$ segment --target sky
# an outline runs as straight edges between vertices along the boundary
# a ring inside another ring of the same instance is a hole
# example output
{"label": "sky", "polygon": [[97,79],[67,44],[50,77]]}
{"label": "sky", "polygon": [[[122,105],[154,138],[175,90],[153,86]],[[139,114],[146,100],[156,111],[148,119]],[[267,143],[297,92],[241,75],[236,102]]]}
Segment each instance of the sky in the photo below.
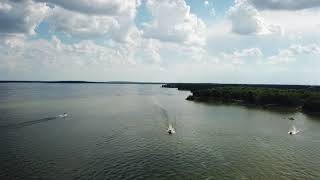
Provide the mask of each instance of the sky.
{"label": "sky", "polygon": [[0,80],[75,80],[98,81],[141,81],[164,82],[191,82],[281,84],[297,84],[320,85],[320,0],[67,0],[0,0]]}

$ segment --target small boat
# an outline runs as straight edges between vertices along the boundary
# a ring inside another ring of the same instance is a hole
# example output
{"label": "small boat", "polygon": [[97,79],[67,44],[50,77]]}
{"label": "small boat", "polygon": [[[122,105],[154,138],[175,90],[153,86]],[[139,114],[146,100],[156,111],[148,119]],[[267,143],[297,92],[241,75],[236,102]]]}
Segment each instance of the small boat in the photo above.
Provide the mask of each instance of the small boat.
{"label": "small boat", "polygon": [[66,113],[64,113],[58,116],[60,118],[64,118],[68,116],[68,114]]}
{"label": "small boat", "polygon": [[294,135],[300,132],[301,131],[297,130],[293,125],[292,129],[287,133],[290,135]]}
{"label": "small boat", "polygon": [[168,134],[171,135],[175,133],[175,129],[173,128],[171,124],[169,124],[169,126],[167,130]]}

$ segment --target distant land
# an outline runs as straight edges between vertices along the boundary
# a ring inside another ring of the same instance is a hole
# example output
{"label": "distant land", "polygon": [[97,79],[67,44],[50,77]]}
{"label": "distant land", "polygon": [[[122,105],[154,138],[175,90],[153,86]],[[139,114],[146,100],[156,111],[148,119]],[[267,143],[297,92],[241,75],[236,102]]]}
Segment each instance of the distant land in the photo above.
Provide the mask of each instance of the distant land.
{"label": "distant land", "polygon": [[308,85],[280,84],[232,84],[226,83],[228,84],[218,83],[167,83],[163,85],[163,87],[170,88],[176,88],[179,90],[187,90],[191,91],[194,90],[207,89],[221,87],[249,87],[266,88],[270,88],[289,89],[302,89],[315,90],[319,90],[320,92],[320,85]]}
{"label": "distant land", "polygon": [[0,83],[49,83],[72,84],[158,84],[165,88],[176,88],[179,90],[185,90],[189,91],[193,94],[189,96],[185,99],[192,101],[207,102],[213,102],[234,103],[246,105],[251,105],[267,107],[286,107],[295,108],[296,110],[313,113],[320,113],[320,85],[296,85],[274,84],[231,84],[209,83],[175,83],[153,82],[116,81],[104,81],[106,82],[98,81],[18,81],[2,80]]}
{"label": "distant land", "polygon": [[191,101],[206,102],[213,102],[232,103],[246,105],[250,105],[266,107],[288,107],[296,109],[294,110],[302,111],[308,113],[320,113],[320,86],[300,85],[276,85],[268,84],[270,85],[262,84],[207,84],[185,83],[170,83],[161,86],[167,88],[176,88],[179,90],[186,90],[191,91],[192,95],[188,96],[186,99]]}
{"label": "distant land", "polygon": [[274,88],[278,88],[303,89],[309,89],[320,90],[320,85],[297,85],[291,84],[293,85],[285,84],[235,84],[225,83],[227,84],[221,83],[177,83],[159,82],[155,82],[133,81],[72,81],[74,80],[66,81],[40,81],[16,80],[0,80],[0,83],[65,83],[84,84],[88,83],[97,84],[159,84],[164,86],[162,87],[172,88],[176,88],[179,90],[183,90],[202,89],[206,89],[216,87],[227,87],[231,86],[248,87],[257,87]]}
{"label": "distant land", "polygon": [[104,81],[106,82],[100,81],[15,81],[5,80],[1,80],[0,83],[54,83],[71,84],[89,84],[87,83],[95,84],[164,84],[166,83],[156,82],[142,82],[124,81]]}

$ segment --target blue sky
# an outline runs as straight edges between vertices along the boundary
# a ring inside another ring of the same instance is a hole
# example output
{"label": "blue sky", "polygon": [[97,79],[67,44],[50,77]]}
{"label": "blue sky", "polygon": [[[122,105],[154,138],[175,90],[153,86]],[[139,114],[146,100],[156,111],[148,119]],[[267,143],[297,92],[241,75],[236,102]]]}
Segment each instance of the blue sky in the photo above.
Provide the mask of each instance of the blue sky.
{"label": "blue sky", "polygon": [[131,0],[68,0],[27,0],[23,1],[1,0],[0,8],[0,80],[47,80],[132,81],[198,82],[239,83],[320,84],[320,67],[320,0],[299,0],[293,1],[271,0]]}

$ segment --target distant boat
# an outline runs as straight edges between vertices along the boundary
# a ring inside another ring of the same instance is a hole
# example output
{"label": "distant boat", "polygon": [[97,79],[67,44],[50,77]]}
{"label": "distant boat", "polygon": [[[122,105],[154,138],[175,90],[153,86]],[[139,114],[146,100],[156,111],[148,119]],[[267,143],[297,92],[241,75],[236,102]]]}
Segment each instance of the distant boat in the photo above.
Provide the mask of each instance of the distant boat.
{"label": "distant boat", "polygon": [[63,114],[57,116],[60,118],[64,118],[68,116],[68,114],[67,113],[63,113]]}
{"label": "distant boat", "polygon": [[295,128],[295,126],[291,127],[293,128],[288,132],[288,134],[293,135],[294,135],[300,132],[300,131]]}
{"label": "distant boat", "polygon": [[168,134],[170,134],[170,135],[175,133],[175,129],[173,128],[171,124],[169,124],[169,126],[167,130]]}

